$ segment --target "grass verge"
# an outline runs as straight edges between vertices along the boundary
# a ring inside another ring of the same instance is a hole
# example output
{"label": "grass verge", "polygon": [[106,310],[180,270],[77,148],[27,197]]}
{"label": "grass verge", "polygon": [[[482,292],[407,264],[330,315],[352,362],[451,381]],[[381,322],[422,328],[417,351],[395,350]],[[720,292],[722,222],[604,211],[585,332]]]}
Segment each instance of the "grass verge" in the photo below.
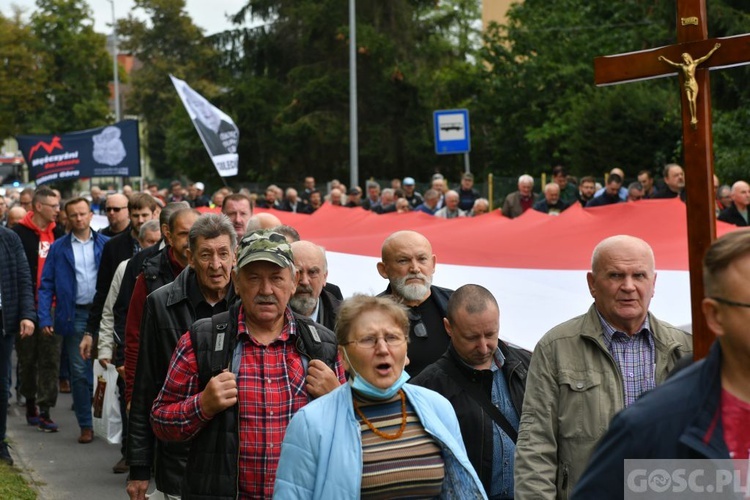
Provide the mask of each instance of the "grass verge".
{"label": "grass verge", "polygon": [[10,500],[36,500],[37,496],[36,492],[31,488],[21,474],[20,470],[15,467],[8,465],[4,463],[0,463],[0,498]]}

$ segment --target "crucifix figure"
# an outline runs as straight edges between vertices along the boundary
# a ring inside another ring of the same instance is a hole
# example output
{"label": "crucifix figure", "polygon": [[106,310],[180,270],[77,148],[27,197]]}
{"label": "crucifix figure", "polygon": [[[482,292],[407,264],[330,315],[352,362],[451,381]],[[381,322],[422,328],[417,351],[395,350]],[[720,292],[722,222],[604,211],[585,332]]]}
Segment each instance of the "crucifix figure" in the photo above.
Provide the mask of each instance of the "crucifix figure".
{"label": "crucifix figure", "polygon": [[690,123],[695,130],[697,123],[697,119],[696,115],[697,109],[697,96],[699,91],[699,87],[695,77],[695,73],[697,66],[708,59],[722,44],[716,43],[712,49],[704,56],[694,60],[690,54],[686,52],[682,54],[683,63],[678,63],[671,61],[661,54],[657,59],[663,61],[681,70],[684,83],[685,92],[689,105],[691,119]]}
{"label": "crucifix figure", "polygon": [[[704,357],[713,341],[713,335],[708,329],[701,311],[703,292],[702,258],[716,235],[713,183],[713,162],[709,70],[718,68],[750,64],[750,34],[708,39],[705,0],[677,0],[677,44],[649,50],[595,58],[594,63],[596,85],[609,85],[674,75],[676,68],[661,61],[678,61],[682,54],[707,54],[692,63],[683,58],[684,64],[677,64],[684,89],[682,107],[684,164],[686,173],[687,223],[694,351],[696,359]],[[715,53],[717,44],[721,44],[721,50]]]}

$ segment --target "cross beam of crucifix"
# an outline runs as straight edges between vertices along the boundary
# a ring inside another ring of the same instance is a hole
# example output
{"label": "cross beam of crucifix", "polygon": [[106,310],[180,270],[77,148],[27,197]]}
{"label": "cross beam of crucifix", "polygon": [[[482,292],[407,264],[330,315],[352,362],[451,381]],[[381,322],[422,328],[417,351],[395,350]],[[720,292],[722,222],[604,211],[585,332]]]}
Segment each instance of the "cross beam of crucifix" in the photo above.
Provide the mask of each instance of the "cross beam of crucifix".
{"label": "cross beam of crucifix", "polygon": [[648,50],[617,55],[599,57],[594,60],[596,85],[611,85],[680,74],[681,88],[685,88],[686,71],[681,71],[663,60],[676,61],[685,60],[682,54],[689,54],[692,59],[699,59],[713,50],[718,43],[720,48],[694,70],[694,83],[699,91],[691,103],[689,91],[682,92],[683,149],[686,174],[687,214],[693,335],[695,359],[705,357],[713,340],[713,336],[706,324],[701,311],[703,293],[702,258],[716,235],[713,181],[713,143],[712,138],[709,70],[750,64],[750,34],[709,39],[707,32],[706,0],[677,0],[677,44]]}

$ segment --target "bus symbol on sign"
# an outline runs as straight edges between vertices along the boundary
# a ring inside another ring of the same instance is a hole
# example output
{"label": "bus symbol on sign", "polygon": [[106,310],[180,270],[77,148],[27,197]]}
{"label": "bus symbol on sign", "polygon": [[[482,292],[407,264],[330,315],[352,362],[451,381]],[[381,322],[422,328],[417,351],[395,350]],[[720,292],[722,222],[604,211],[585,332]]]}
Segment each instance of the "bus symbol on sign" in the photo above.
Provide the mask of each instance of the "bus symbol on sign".
{"label": "bus symbol on sign", "polygon": [[444,110],[444,111],[434,111],[435,149],[437,154],[453,154],[468,153],[470,150],[470,144],[468,114],[468,110]]}

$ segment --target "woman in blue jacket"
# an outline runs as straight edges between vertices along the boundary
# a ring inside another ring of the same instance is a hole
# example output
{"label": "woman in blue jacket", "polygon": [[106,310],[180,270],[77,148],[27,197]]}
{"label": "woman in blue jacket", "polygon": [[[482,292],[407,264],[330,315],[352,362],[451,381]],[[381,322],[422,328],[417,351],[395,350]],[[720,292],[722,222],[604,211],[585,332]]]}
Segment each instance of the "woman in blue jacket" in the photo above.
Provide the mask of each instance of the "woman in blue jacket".
{"label": "woman in blue jacket", "polygon": [[456,416],[449,402],[437,393],[417,386],[405,385],[408,375],[405,371],[409,321],[405,309],[387,297],[372,297],[359,295],[345,301],[339,311],[336,332],[339,349],[351,378],[349,383],[302,408],[290,421],[283,443],[276,479],[274,499],[323,499],[430,497],[461,499],[486,498],[483,487],[466,455]]}

